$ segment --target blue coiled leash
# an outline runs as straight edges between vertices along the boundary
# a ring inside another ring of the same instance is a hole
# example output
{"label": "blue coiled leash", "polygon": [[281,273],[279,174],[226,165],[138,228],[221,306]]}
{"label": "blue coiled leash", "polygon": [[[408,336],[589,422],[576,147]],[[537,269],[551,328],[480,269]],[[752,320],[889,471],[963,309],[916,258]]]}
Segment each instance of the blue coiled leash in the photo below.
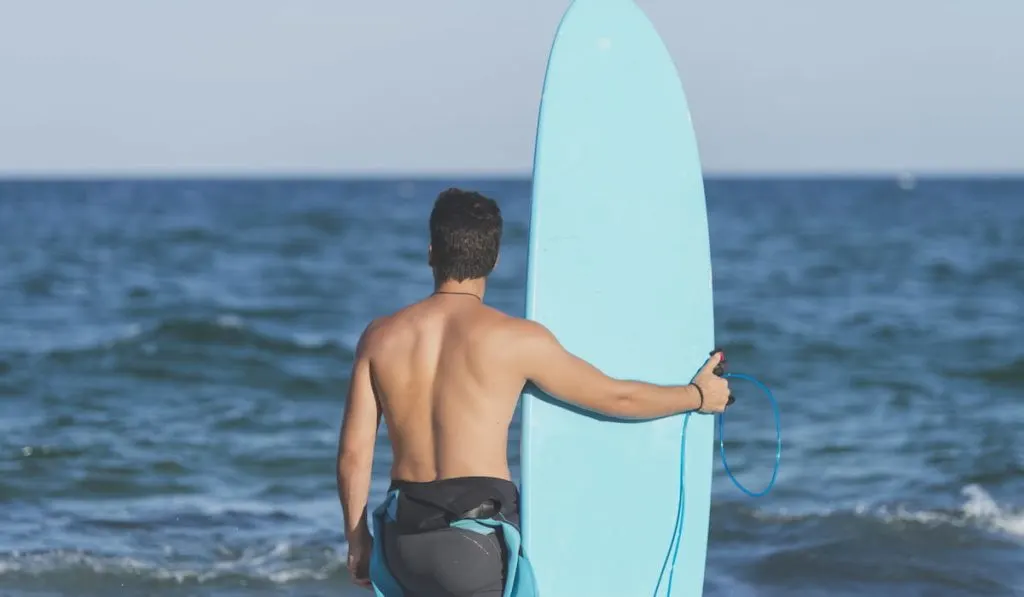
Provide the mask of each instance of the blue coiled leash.
{"label": "blue coiled leash", "polygon": [[[761,497],[770,492],[776,481],[781,457],[782,445],[780,415],[778,404],[771,390],[764,384],[752,376],[726,373],[724,377],[749,381],[759,387],[772,405],[775,423],[777,440],[775,460],[771,479],[763,490],[759,492],[751,492],[736,479],[728,465],[724,444],[725,440],[724,427],[724,412],[718,415],[718,425],[720,444],[720,453],[723,466],[728,476],[737,488],[751,497]],[[685,456],[685,437],[684,435],[683,448],[681,454]]]}
{"label": "blue coiled leash", "polygon": [[[769,493],[775,483],[780,464],[782,447],[780,413],[776,399],[769,388],[754,377],[742,374],[723,373],[724,369],[719,364],[713,372],[724,377],[748,381],[759,387],[772,405],[776,428],[777,444],[775,462],[771,479],[761,492],[752,492],[736,479],[728,465],[725,448],[724,421],[724,411],[718,415],[718,425],[721,460],[727,475],[736,487],[748,496],[761,497]],[[686,433],[691,413],[687,413],[684,418],[680,448],[680,472],[679,497],[676,523],[672,539],[653,594],[657,597],[666,569],[671,561],[667,586],[667,596],[671,596],[675,569],[682,535],[685,507],[685,455]],[[714,355],[720,349],[717,349],[710,354]],[[732,395],[729,403],[733,402]]]}

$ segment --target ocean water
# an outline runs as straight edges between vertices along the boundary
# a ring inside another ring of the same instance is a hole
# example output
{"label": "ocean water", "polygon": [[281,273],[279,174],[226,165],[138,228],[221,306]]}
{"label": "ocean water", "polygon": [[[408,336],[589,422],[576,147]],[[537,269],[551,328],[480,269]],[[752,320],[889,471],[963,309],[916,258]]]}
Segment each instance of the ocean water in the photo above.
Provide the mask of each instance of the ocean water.
{"label": "ocean water", "polygon": [[[451,183],[479,189],[500,199],[507,221],[506,246],[486,302],[514,314],[523,314],[529,181],[210,181],[0,182],[0,593],[3,597],[154,595],[181,596],[366,595],[348,583],[333,466],[348,369],[357,335],[370,319],[429,293],[426,222],[434,195]],[[784,439],[782,470],[773,493],[755,501],[733,488],[716,462],[706,596],[1024,595],[1024,180],[927,180],[906,191],[890,180],[711,180],[707,182],[716,296],[716,329],[734,371],[754,374],[772,386],[781,403]],[[769,478],[774,439],[770,409],[753,390],[736,384],[739,401],[726,420],[730,466],[754,489]],[[389,455],[383,441],[375,464],[374,501],[385,487]],[[518,447],[513,440],[509,454],[517,472]]]}

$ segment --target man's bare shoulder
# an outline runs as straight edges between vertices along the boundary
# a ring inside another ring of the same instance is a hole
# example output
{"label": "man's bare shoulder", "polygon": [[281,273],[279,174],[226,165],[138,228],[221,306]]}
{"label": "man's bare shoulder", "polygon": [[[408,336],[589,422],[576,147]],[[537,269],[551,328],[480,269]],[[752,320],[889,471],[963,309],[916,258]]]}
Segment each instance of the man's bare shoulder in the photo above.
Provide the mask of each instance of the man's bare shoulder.
{"label": "man's bare shoulder", "polygon": [[424,301],[418,301],[401,308],[393,312],[379,316],[370,321],[364,329],[360,337],[358,350],[363,353],[368,353],[378,348],[395,336],[400,334],[407,329],[409,323],[415,321],[422,312]]}
{"label": "man's bare shoulder", "polygon": [[393,333],[396,327],[400,327],[400,321],[404,313],[410,307],[406,307],[395,312],[379,316],[370,321],[364,329],[360,337],[357,347],[357,354],[368,355],[377,350]]}
{"label": "man's bare shoulder", "polygon": [[391,316],[383,316],[371,320],[366,326],[360,335],[356,348],[357,356],[365,355],[372,351],[375,344],[379,341],[380,331],[382,326],[386,325],[387,319]]}
{"label": "man's bare shoulder", "polygon": [[492,321],[493,329],[498,333],[505,348],[510,349],[522,348],[527,350],[554,339],[550,331],[542,323],[520,317],[512,316],[497,310],[493,310]]}

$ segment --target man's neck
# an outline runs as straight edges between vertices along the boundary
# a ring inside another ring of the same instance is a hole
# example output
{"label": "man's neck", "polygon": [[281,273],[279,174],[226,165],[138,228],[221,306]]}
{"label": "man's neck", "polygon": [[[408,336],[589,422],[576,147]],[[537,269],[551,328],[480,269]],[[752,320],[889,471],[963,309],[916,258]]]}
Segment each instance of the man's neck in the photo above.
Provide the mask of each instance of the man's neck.
{"label": "man's neck", "polygon": [[471,279],[460,282],[452,280],[448,280],[440,283],[435,283],[435,294],[449,294],[470,295],[475,296],[482,301],[486,288],[486,279],[478,278],[480,279]]}

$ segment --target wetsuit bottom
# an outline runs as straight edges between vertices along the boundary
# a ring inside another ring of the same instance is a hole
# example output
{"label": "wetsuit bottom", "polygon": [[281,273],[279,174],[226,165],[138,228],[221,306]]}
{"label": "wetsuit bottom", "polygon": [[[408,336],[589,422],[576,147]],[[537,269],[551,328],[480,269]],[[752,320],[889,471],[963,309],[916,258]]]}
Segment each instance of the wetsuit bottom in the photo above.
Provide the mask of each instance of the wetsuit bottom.
{"label": "wetsuit bottom", "polygon": [[392,575],[406,590],[406,597],[500,597],[503,593],[505,576],[504,571],[505,554],[503,545],[496,533],[484,535],[477,532],[456,528],[446,528],[413,535],[399,535],[392,525],[385,534],[385,553]]}
{"label": "wetsuit bottom", "polygon": [[507,553],[505,543],[498,531],[482,532],[449,526],[448,521],[460,519],[487,518],[498,514],[518,525],[518,491],[514,484],[505,480],[486,477],[472,477],[422,483],[394,481],[391,488],[400,490],[396,520],[386,524],[383,535],[384,556],[391,574],[403,588],[406,597],[499,597],[503,594],[506,577]]}

